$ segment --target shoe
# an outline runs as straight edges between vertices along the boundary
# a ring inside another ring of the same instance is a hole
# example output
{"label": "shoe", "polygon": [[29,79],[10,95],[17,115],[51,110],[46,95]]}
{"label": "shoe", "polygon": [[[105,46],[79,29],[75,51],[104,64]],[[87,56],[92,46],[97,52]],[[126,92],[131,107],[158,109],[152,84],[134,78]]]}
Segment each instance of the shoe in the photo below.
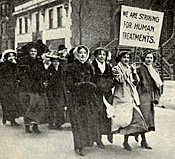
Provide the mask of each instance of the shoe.
{"label": "shoe", "polygon": [[113,134],[111,133],[107,135],[107,138],[110,143],[113,143]]}
{"label": "shoe", "polygon": [[3,117],[2,122],[5,126],[7,120],[4,118]]}
{"label": "shoe", "polygon": [[26,128],[25,131],[27,133],[32,133],[31,129],[30,131],[30,127],[31,126],[27,125],[24,127]]}
{"label": "shoe", "polygon": [[75,151],[78,155],[83,156],[85,156],[85,154],[84,154],[82,149],[76,149]]}
{"label": "shoe", "polygon": [[138,140],[139,134],[136,134],[134,137],[136,142],[139,142],[139,138]]}
{"label": "shoe", "polygon": [[34,124],[32,128],[33,133],[40,134],[41,134],[40,130],[38,129],[38,125],[36,124]]}
{"label": "shoe", "polygon": [[18,124],[15,120],[13,123],[14,126],[20,126],[20,124]]}
{"label": "shoe", "polygon": [[126,142],[124,142],[123,145],[126,150],[131,151],[132,151],[132,149],[128,143]]}
{"label": "shoe", "polygon": [[100,148],[104,149],[105,147],[105,145],[100,141],[101,142],[97,142],[97,146]]}
{"label": "shoe", "polygon": [[152,147],[151,147],[146,143],[148,142],[142,141],[141,143],[141,147],[144,148],[148,149],[152,149]]}

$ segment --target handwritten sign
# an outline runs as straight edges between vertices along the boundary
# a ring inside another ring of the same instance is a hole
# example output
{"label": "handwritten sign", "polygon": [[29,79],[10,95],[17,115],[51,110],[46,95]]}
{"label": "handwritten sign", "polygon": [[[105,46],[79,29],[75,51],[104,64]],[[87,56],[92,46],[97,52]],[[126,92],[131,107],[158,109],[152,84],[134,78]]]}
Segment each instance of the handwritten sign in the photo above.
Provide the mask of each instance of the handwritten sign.
{"label": "handwritten sign", "polygon": [[154,49],[158,49],[160,37],[161,30],[162,26],[163,18],[164,13],[155,11],[137,8],[133,7],[125,6],[123,5],[121,9],[121,15],[120,32],[119,45],[148,48]]}

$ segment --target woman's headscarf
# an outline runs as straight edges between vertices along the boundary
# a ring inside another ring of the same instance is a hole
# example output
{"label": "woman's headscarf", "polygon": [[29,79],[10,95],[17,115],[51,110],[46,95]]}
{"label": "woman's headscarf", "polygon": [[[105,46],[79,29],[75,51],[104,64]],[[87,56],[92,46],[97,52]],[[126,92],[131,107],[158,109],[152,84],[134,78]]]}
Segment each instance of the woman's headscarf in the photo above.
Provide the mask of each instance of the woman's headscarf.
{"label": "woman's headscarf", "polygon": [[[80,45],[76,47],[73,52],[75,58],[82,63],[84,63],[89,59],[90,53],[88,48],[84,45]],[[84,61],[80,61],[79,57],[77,55],[79,50],[81,49],[84,48],[86,50],[87,54],[87,56],[85,60]]]}

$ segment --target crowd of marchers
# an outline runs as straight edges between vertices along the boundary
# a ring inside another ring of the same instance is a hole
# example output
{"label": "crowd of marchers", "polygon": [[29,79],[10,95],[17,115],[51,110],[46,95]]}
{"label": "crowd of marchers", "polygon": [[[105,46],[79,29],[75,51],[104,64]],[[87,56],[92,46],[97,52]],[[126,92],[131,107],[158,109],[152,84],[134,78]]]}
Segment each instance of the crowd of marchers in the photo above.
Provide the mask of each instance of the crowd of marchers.
{"label": "crowd of marchers", "polygon": [[[74,142],[74,150],[78,155],[85,156],[84,148],[93,146],[95,142],[99,148],[106,148],[102,141],[102,135],[107,135],[108,142],[113,143],[113,134],[122,134],[124,137],[123,147],[130,152],[132,149],[128,142],[129,136],[133,136],[138,143],[138,136],[141,135],[141,147],[148,149],[153,149],[147,142],[145,134],[150,131],[155,131],[155,126],[154,107],[159,101],[163,84],[159,75],[154,67],[154,63],[156,59],[154,55],[151,51],[147,51],[141,55],[141,63],[137,68],[135,63],[130,64],[131,54],[132,50],[125,48],[117,49],[114,55],[115,65],[111,64],[109,51],[101,47],[97,48],[91,53],[85,45],[80,45],[68,51],[65,45],[59,45],[57,51],[51,51],[40,41],[36,42],[31,42],[23,46],[16,51],[11,49],[6,50],[1,54],[0,71],[0,98],[3,114],[2,121],[5,126],[9,121],[12,126],[20,126],[15,120],[19,117],[23,117],[25,126],[25,133],[41,133],[38,126],[40,124],[48,124],[48,129],[62,130],[62,126],[66,121],[65,114],[68,115],[72,130]],[[95,55],[93,61],[91,55]]]}

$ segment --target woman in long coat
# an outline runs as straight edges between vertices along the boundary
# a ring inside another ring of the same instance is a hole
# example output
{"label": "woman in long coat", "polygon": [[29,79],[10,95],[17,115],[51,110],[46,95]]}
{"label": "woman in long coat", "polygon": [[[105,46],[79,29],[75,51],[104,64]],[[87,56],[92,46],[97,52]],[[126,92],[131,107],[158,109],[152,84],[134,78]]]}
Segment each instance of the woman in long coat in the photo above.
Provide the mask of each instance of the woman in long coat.
{"label": "woman in long coat", "polygon": [[1,83],[2,89],[1,88],[2,94],[2,102],[3,118],[2,120],[4,125],[7,122],[5,121],[10,121],[12,126],[19,126],[19,124],[14,120],[19,117],[19,113],[20,109],[18,101],[17,80],[17,68],[16,53],[14,50],[10,49],[7,50],[6,49],[3,53],[4,62],[2,62],[1,67],[1,73],[2,79]]}
{"label": "woman in long coat", "polygon": [[94,78],[94,82],[97,86],[97,88],[96,92],[98,101],[100,106],[99,113],[99,117],[100,131],[101,135],[107,135],[108,140],[112,143],[113,141],[111,131],[111,118],[108,118],[107,115],[106,111],[106,107],[103,101],[104,96],[108,102],[108,103],[112,104],[112,93],[111,88],[112,90],[113,82],[112,67],[107,63],[108,51],[102,48],[96,48],[94,52],[95,59],[93,60],[92,65],[94,66],[95,74]]}
{"label": "woman in long coat", "polygon": [[[154,68],[153,65],[154,60],[155,62],[155,58],[152,53],[148,51],[143,55],[141,59],[142,59],[143,63],[137,70],[138,75],[140,79],[140,81],[137,87],[137,88],[139,95],[141,104],[140,105],[140,109],[143,115],[145,120],[148,127],[148,131],[155,131],[155,120],[154,113],[155,115],[154,109],[154,105],[159,103],[159,99],[161,95],[161,89],[163,84],[158,73]],[[146,132],[142,132],[144,133],[141,133],[142,140],[141,142],[141,146],[148,149],[152,149],[147,143],[145,135]]]}
{"label": "woman in long coat", "polygon": [[134,65],[130,66],[129,64],[130,58],[130,50],[128,49],[120,49],[118,55],[116,59],[118,63],[117,65],[113,67],[112,71],[113,71],[115,87],[114,94],[113,108],[114,107],[116,111],[114,115],[115,115],[115,118],[111,119],[113,120],[112,127],[113,131],[124,135],[124,141],[123,145],[125,149],[131,151],[132,149],[129,144],[128,141],[129,136],[137,136],[138,134],[147,130],[147,127],[143,118],[142,114],[139,109],[138,107],[140,104],[138,93],[136,89],[137,83],[138,85],[139,80],[138,76],[136,72],[136,68]]}
{"label": "woman in long coat", "polygon": [[63,75],[63,71],[60,65],[60,57],[56,55],[52,55],[50,56],[51,64],[48,69],[49,76],[48,81],[49,85],[48,86],[48,96],[50,112],[49,128],[52,129],[56,129],[60,130],[61,129],[61,125],[64,124],[64,108],[65,104],[64,93],[64,88]]}
{"label": "woman in long coat", "polygon": [[72,94],[72,104],[68,109],[70,113],[70,121],[71,123],[74,140],[74,148],[77,154],[82,155],[84,155],[83,150],[84,147],[92,147],[94,142],[97,142],[98,146],[103,146],[102,142],[101,144],[100,136],[98,120],[98,112],[99,108],[96,99],[95,90],[96,86],[93,82],[92,84],[94,73],[92,65],[88,62],[89,55],[89,51],[87,47],[83,46],[79,46],[74,49],[74,53],[75,59],[67,68],[67,88]]}
{"label": "woman in long coat", "polygon": [[45,71],[41,65],[42,64],[37,57],[39,48],[37,43],[30,43],[27,50],[28,54],[25,58],[20,59],[20,63],[19,65],[20,71],[19,75],[20,83],[20,93],[19,97],[21,105],[23,109],[25,126],[26,130],[25,129],[26,133],[33,133],[30,129],[30,125],[34,125],[33,126],[32,128],[34,133],[38,133],[39,134],[40,132],[38,128],[38,124],[42,123],[45,117],[46,113],[46,108],[48,108],[48,102],[46,94],[46,81],[47,77]]}

